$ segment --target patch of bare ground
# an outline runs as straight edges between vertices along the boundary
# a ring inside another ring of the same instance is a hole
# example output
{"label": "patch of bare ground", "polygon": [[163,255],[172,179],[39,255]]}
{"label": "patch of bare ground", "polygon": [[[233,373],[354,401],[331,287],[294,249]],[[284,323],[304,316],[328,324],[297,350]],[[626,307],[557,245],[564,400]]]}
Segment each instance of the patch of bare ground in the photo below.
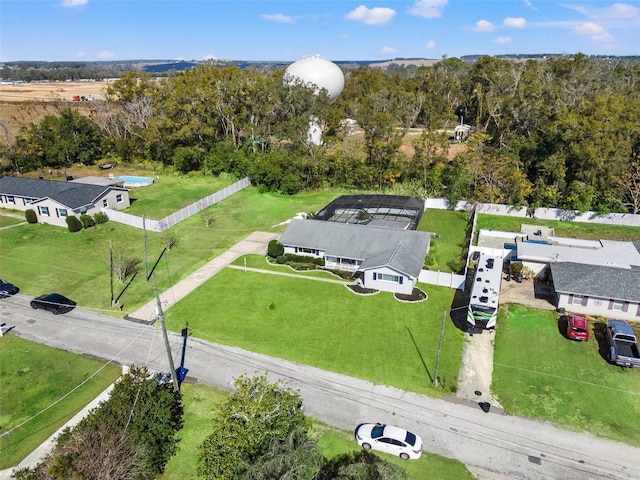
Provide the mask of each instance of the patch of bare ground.
{"label": "patch of bare ground", "polygon": [[408,303],[425,301],[428,297],[426,293],[419,288],[415,287],[410,295],[405,294],[395,293],[394,296],[397,300]]}

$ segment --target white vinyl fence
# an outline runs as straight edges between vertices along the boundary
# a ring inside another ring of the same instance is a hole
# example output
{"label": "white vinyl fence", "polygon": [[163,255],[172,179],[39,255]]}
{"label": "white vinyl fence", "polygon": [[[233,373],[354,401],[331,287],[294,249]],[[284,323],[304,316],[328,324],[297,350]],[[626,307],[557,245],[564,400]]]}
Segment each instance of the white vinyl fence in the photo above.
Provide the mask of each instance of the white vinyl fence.
{"label": "white vinyl fence", "polygon": [[465,279],[464,275],[442,272],[436,271],[422,270],[418,277],[418,281],[424,283],[452,288],[460,290],[464,290]]}
{"label": "white vinyl fence", "polygon": [[551,208],[536,208],[534,214],[534,218],[541,219],[580,222],[588,223],[621,225],[632,226],[640,226],[640,215],[627,213],[612,213],[600,215],[590,211],[581,213],[576,211],[566,210]]}
{"label": "white vinyl fence", "polygon": [[200,212],[208,207],[225,199],[250,185],[250,180],[245,178],[223,189],[197,201],[175,212],[160,220],[147,219],[137,216],[114,210],[103,208],[103,212],[108,216],[110,221],[121,223],[141,229],[145,228],[150,231],[161,232]]}

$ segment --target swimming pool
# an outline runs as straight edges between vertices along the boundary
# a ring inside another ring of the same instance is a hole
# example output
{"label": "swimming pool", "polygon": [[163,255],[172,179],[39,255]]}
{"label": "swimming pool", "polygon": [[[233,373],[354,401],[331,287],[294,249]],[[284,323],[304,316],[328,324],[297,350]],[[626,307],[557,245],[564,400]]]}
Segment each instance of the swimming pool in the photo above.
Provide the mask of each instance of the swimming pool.
{"label": "swimming pool", "polygon": [[123,175],[115,177],[116,180],[123,181],[124,187],[128,188],[132,188],[141,187],[152,185],[154,181],[153,178],[149,177]]}

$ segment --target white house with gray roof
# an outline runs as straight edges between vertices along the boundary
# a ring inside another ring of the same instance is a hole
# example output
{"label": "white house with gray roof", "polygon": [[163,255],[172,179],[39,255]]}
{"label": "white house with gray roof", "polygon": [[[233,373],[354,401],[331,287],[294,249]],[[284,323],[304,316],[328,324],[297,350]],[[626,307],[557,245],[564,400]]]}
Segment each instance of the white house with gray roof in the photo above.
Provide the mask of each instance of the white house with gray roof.
{"label": "white house with gray roof", "polygon": [[403,294],[411,294],[422,268],[430,243],[431,233],[409,230],[400,230],[364,225],[345,224],[325,221],[293,219],[279,240],[284,247],[285,253],[310,256],[324,259],[326,268],[355,272],[363,287]]}
{"label": "white house with gray roof", "polygon": [[570,262],[550,263],[551,276],[556,294],[556,306],[571,312],[603,316],[607,318],[618,318],[633,321],[640,321],[640,267],[632,268],[626,268]]}
{"label": "white house with gray roof", "polygon": [[119,210],[127,208],[130,204],[128,189],[112,185],[100,185],[80,182],[47,180],[6,176],[0,179],[0,208],[4,208],[25,211],[31,208],[35,211],[39,222],[66,227],[66,218],[71,215],[78,215],[83,214],[94,215],[104,208]]}

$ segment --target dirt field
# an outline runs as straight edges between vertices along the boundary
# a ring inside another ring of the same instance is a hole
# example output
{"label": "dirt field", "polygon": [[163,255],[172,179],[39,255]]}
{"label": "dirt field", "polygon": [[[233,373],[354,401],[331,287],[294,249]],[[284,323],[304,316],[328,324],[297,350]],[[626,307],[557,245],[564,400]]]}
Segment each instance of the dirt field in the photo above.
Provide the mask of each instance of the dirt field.
{"label": "dirt field", "polygon": [[73,101],[73,97],[77,95],[83,97],[97,99],[104,99],[104,91],[108,82],[31,82],[33,83],[11,84],[13,85],[0,84],[0,102],[48,101]]}

